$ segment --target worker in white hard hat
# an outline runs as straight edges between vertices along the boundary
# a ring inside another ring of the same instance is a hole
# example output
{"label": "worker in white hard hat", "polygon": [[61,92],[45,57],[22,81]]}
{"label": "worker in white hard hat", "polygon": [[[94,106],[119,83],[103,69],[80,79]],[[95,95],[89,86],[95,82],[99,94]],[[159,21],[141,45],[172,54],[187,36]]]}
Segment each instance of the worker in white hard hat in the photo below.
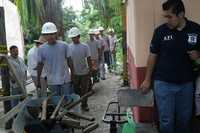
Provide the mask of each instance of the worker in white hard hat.
{"label": "worker in white hard hat", "polygon": [[103,31],[104,31],[104,29],[101,25],[98,29],[100,32]]}
{"label": "worker in white hard hat", "polygon": [[[80,30],[76,27],[74,27],[70,29],[68,33],[68,37],[72,39],[72,44],[70,44],[71,56],[74,68],[74,77],[73,81],[74,87],[75,92],[81,96],[88,92],[90,77],[90,73],[92,72],[91,55],[90,50],[87,44],[84,44],[80,42]],[[81,104],[81,107],[83,111],[89,111],[88,103],[86,98]]]}
{"label": "worker in white hard hat", "polygon": [[34,69],[37,67],[38,60],[37,56],[38,58],[38,50],[39,46],[40,46],[46,42],[45,37],[41,35],[38,40],[34,40],[35,44],[35,46],[34,46],[29,50],[27,55],[28,63],[27,62],[28,66],[28,70],[30,74],[34,84],[36,87],[37,95],[38,97],[47,96],[47,88],[46,73],[44,69],[43,68],[40,81],[41,85],[41,88],[37,88],[37,70]]}
{"label": "worker in white hard hat", "polygon": [[95,41],[96,39],[99,43],[101,48],[99,58],[99,69],[98,76],[102,79],[100,80],[105,80],[106,79],[105,74],[105,66],[104,61],[105,63],[104,55],[104,51],[105,45],[104,40],[100,38],[100,33],[99,29],[95,29],[94,31],[95,37]]}
{"label": "worker in white hard hat", "polygon": [[[69,47],[65,42],[58,40],[57,39],[57,29],[55,24],[51,22],[47,22],[42,26],[42,30],[41,33],[45,38],[47,42],[40,46],[38,50],[38,65],[37,69],[38,75],[38,83],[40,83],[40,78],[43,66],[47,74],[47,79],[48,89],[57,96],[59,96],[63,95],[68,96],[72,94],[73,90],[71,86],[71,77],[72,75],[73,77],[73,66],[71,58],[71,53],[69,49]],[[69,68],[71,72],[71,76],[70,75]]]}
{"label": "worker in white hard hat", "polygon": [[98,28],[100,33],[100,37],[104,42],[104,54],[105,62],[107,65],[110,72],[111,69],[111,56],[110,45],[108,36],[104,34],[104,28],[102,27],[100,27]]}
{"label": "worker in white hard hat", "polygon": [[95,82],[99,82],[98,72],[99,66],[98,68],[99,64],[100,54],[101,50],[101,46],[99,42],[100,41],[95,40],[95,33],[94,29],[90,29],[88,32],[89,38],[87,42],[88,47],[89,46],[91,54],[92,66],[92,73],[93,81]]}
{"label": "worker in white hard hat", "polygon": [[108,30],[109,36],[108,35],[109,39],[110,48],[111,56],[111,66],[113,70],[116,70],[116,52],[117,38],[114,32],[114,28],[113,30],[112,28]]}

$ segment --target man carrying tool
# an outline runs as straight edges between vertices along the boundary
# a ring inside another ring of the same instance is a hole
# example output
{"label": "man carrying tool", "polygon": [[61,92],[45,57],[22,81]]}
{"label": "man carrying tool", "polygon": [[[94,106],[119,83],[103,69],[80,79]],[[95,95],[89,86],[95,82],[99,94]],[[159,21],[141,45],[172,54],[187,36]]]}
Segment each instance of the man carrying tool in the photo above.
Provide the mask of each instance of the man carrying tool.
{"label": "man carrying tool", "polygon": [[104,51],[104,57],[106,65],[107,64],[109,72],[111,71],[111,56],[110,45],[108,36],[104,34],[104,28],[103,27],[99,27],[98,29],[100,33],[100,39],[103,40],[104,44],[104,49],[103,53]]}
{"label": "man carrying tool", "polygon": [[111,65],[113,70],[116,70],[116,50],[117,38],[114,32],[114,29],[109,29],[108,33],[109,31],[109,42],[110,46],[111,58]]}
{"label": "man carrying tool", "polygon": [[40,77],[41,89],[37,88],[37,70],[34,69],[37,67],[38,59],[37,61],[38,57],[38,50],[39,46],[46,42],[46,41],[42,35],[41,37],[40,35],[39,40],[34,40],[35,44],[35,46],[34,46],[29,50],[27,55],[28,61],[28,70],[36,87],[37,95],[39,97],[43,96],[47,96],[47,83],[46,74],[43,68],[43,71],[42,69],[41,79]]}
{"label": "man carrying tool", "polygon": [[[80,41],[80,32],[78,28],[76,27],[72,27],[74,28],[71,28],[68,34],[68,37],[72,39],[72,44],[70,44],[71,57],[73,62],[74,70],[74,77],[73,81],[75,92],[81,96],[82,96],[88,92],[88,88],[90,77],[90,75],[92,71],[91,57],[90,50],[88,46],[89,45],[82,44]],[[84,111],[89,111],[89,108],[87,103],[87,99],[86,99],[82,102],[81,106]]]}
{"label": "man carrying tool", "polygon": [[72,64],[70,51],[68,46],[65,42],[57,40],[57,29],[55,24],[51,22],[46,22],[42,27],[42,34],[45,38],[47,42],[40,46],[38,50],[38,64],[37,69],[38,75],[38,85],[40,85],[40,78],[42,70],[44,69],[47,74],[47,79],[48,89],[57,96],[65,95],[68,96],[72,93],[73,93],[73,90],[71,86],[71,79],[69,71],[69,67],[71,71],[71,75],[73,78],[73,64]]}
{"label": "man carrying tool", "polygon": [[[10,74],[10,94],[13,95],[18,95],[23,93],[23,89],[25,88],[25,84],[27,79],[27,68],[23,60],[23,59],[18,56],[18,50],[17,46],[14,45],[10,47],[10,54],[11,54],[8,59],[10,63],[12,66],[12,68],[15,68],[16,75],[19,79],[21,83],[22,86],[23,84],[23,88],[21,88],[21,87],[17,82],[15,78],[15,77],[11,71],[9,72]],[[20,100],[16,99],[11,101],[11,106],[13,107],[17,105],[19,101]]]}
{"label": "man carrying tool", "polygon": [[103,40],[101,39],[100,38],[100,33],[98,29],[95,29],[94,32],[95,36],[95,40],[98,41],[98,42],[100,46],[99,60],[99,64],[98,68],[99,66],[98,76],[103,80],[105,80],[106,79],[105,74],[105,66],[104,61],[105,63],[104,56],[104,49],[105,45]]}
{"label": "man carrying tool", "polygon": [[92,71],[93,81],[95,82],[99,82],[98,71],[99,67],[98,67],[101,49],[101,47],[100,43],[96,40],[95,41],[94,35],[94,31],[95,30],[91,29],[88,31],[89,37],[89,41],[88,39],[87,43],[90,49],[91,54],[92,66]]}

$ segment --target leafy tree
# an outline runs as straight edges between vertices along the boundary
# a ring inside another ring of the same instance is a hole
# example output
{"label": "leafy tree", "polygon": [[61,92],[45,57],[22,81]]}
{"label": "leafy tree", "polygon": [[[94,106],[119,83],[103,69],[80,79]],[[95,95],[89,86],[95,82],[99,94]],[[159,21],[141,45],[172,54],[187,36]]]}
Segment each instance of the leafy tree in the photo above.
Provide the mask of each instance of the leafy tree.
{"label": "leafy tree", "polygon": [[118,40],[117,51],[118,67],[119,65],[121,69],[122,68],[123,56],[122,51],[124,43],[123,45],[122,42],[123,39],[122,34],[122,15],[121,8],[122,10],[121,0],[82,0],[82,1],[84,4],[84,9],[81,14],[81,16],[79,20],[79,27],[85,31],[90,28],[102,26],[104,26],[104,28],[113,28],[116,34],[119,41]]}
{"label": "leafy tree", "polygon": [[45,22],[49,21],[54,22],[57,26],[60,32],[59,31],[59,36],[63,36],[63,17],[62,4],[62,0],[13,0],[16,5],[18,8],[20,15],[24,33],[26,39],[30,41],[29,42],[33,40],[39,36],[41,29],[42,24]]}
{"label": "leafy tree", "polygon": [[68,42],[72,41],[67,37],[67,32],[73,27],[77,26],[76,22],[78,17],[75,11],[73,11],[72,7],[67,8],[67,6],[63,11],[63,26],[65,35],[64,40],[66,40]]}

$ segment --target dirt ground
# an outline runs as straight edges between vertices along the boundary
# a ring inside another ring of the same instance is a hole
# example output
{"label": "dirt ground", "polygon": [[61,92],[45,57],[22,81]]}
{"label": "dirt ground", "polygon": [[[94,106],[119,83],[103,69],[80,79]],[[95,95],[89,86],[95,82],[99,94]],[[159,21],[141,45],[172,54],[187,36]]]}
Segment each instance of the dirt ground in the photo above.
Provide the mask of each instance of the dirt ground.
{"label": "dirt ground", "polygon": [[[107,107],[109,101],[116,100],[116,96],[117,90],[119,90],[121,88],[122,82],[120,79],[120,77],[113,74],[109,74],[108,76],[107,74],[107,78],[106,80],[102,80],[93,87],[95,92],[95,94],[89,98],[89,103],[90,111],[85,113],[87,115],[94,116],[99,124],[99,128],[92,132],[95,133],[109,133],[109,125],[104,123],[103,123],[102,119],[105,111]],[[114,111],[113,107],[112,110],[113,111]]]}
{"label": "dirt ground", "polygon": [[[90,111],[88,112],[83,112],[83,114],[84,114],[95,117],[98,123],[99,123],[99,127],[91,133],[107,133],[111,132],[108,130],[110,129],[109,124],[105,124],[102,120],[103,116],[108,104],[108,102],[113,101],[117,101],[117,92],[118,90],[128,88],[126,87],[122,87],[122,81],[119,76],[117,76],[113,74],[107,74],[107,79],[101,81],[94,86],[95,94],[89,98],[89,105]],[[141,123],[137,125],[137,133],[156,133],[158,132],[154,129],[152,129],[152,124],[141,124]],[[116,106],[111,106],[109,113],[110,112],[116,112],[117,109]],[[122,126],[118,127],[118,133],[121,133],[122,128],[119,128],[123,126],[121,125]],[[123,108],[121,108],[121,112],[125,111],[125,109]]]}
{"label": "dirt ground", "polygon": [[[121,87],[122,83],[121,77],[114,74],[107,74],[107,76],[106,80],[102,80],[94,85],[93,88],[95,92],[88,100],[90,111],[88,112],[80,112],[86,115],[95,117],[96,120],[99,125],[99,127],[91,133],[109,133],[109,128],[110,130],[109,124],[106,124],[102,122],[103,115],[107,107],[108,103],[109,102],[114,100],[115,102],[117,99],[117,95],[116,95],[118,90],[126,88],[127,87]],[[155,130],[151,131],[151,124],[148,128],[149,124],[147,127],[142,125],[142,126],[139,127],[137,133],[156,133],[156,131]],[[28,90],[28,92],[32,92],[34,91],[34,87],[33,84],[31,84],[27,86]],[[116,110],[115,106],[113,109],[113,107],[111,108],[112,112],[116,112]],[[76,130],[75,129],[75,133],[81,133],[80,131]],[[86,124],[86,122],[82,120],[82,124]],[[120,128],[118,128],[118,133],[122,133],[120,131]],[[1,107],[2,109],[2,104]]]}

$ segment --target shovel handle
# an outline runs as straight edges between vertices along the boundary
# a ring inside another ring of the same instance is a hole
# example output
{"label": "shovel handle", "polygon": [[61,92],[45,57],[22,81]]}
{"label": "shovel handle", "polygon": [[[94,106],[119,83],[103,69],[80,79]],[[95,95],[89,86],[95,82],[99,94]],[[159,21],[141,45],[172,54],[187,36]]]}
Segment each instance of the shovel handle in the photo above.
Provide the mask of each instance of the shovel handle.
{"label": "shovel handle", "polygon": [[89,133],[97,128],[98,128],[99,124],[97,123],[95,123],[89,126],[83,130],[83,133]]}

